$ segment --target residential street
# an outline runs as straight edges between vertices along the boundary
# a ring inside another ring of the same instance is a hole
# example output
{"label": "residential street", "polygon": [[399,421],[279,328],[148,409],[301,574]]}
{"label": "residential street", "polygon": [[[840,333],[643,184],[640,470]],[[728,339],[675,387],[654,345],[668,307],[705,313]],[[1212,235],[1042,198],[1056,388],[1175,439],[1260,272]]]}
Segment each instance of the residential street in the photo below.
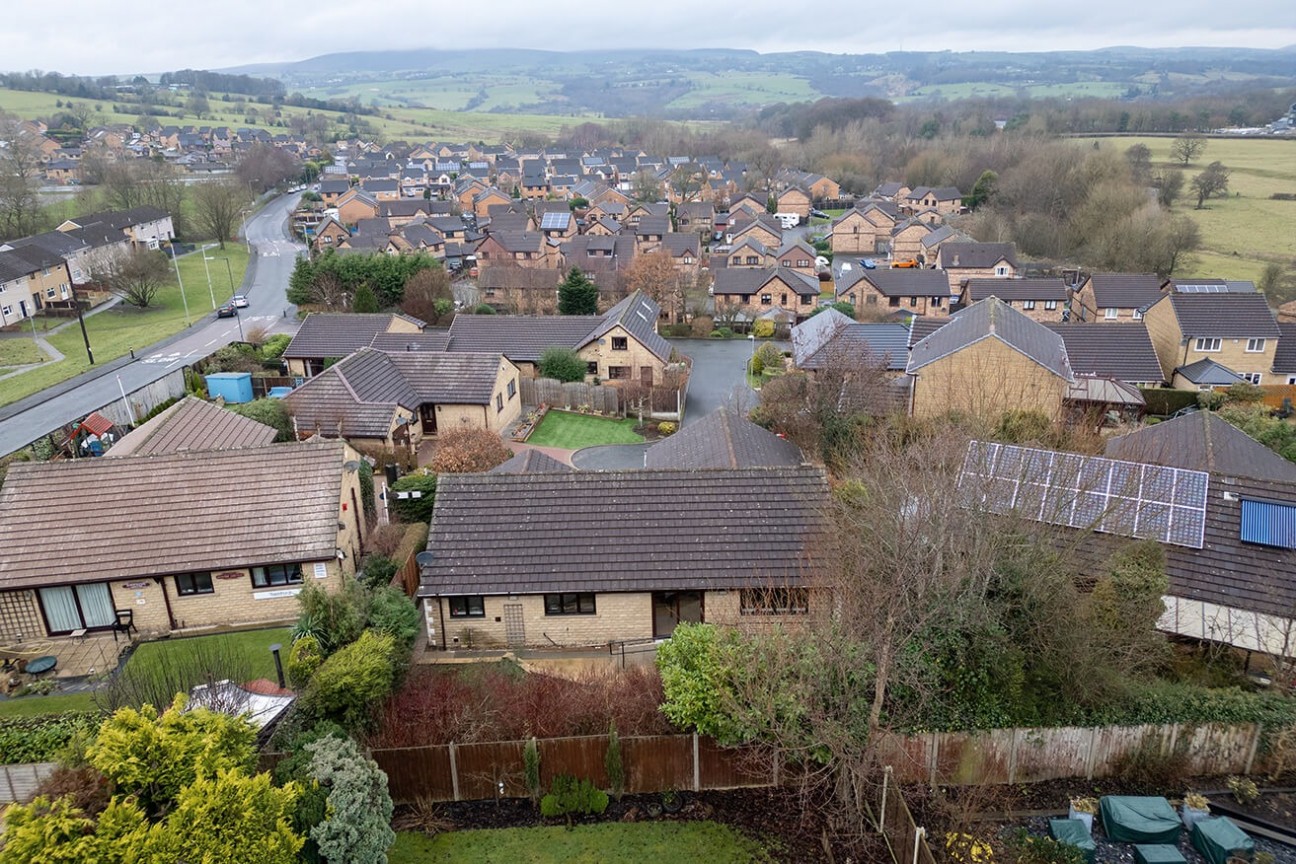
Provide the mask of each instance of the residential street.
{"label": "residential street", "polygon": [[[166,340],[136,352],[136,361],[125,357],[0,409],[0,455],[8,454],[120,397],[122,388],[129,393],[165,376],[170,372],[240,338],[240,328],[260,327],[277,332],[294,332],[297,326],[294,307],[288,304],[285,291],[297,256],[305,248],[290,237],[286,219],[300,196],[294,192],[275,199],[245,224],[245,235],[254,252],[240,290],[247,295],[250,304],[238,318],[218,319],[209,311],[190,328]],[[195,310],[208,300],[207,285],[185,285]],[[216,294],[218,302],[228,298],[228,285]],[[212,282],[217,285],[217,271],[212,272]]]}

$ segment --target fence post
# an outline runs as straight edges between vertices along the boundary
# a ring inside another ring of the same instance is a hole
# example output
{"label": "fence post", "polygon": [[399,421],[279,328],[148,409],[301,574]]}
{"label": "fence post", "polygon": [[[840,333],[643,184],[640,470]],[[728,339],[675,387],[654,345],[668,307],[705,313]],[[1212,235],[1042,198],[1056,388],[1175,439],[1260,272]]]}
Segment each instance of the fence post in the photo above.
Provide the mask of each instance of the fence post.
{"label": "fence post", "polygon": [[1008,782],[1010,785],[1016,783],[1016,770],[1018,758],[1018,753],[1020,730],[1018,727],[1013,727],[1012,732],[1010,747],[1008,771]]}
{"label": "fence post", "polygon": [[915,827],[912,860],[912,864],[918,864],[918,855],[921,844],[926,835],[925,828],[921,827]]}
{"label": "fence post", "polygon": [[449,745],[449,758],[452,784],[453,798],[456,802],[461,800],[459,781],[457,766],[457,746],[453,741]]}
{"label": "fence post", "polygon": [[892,767],[888,764],[884,769],[883,784],[879,809],[878,830],[878,834],[885,834],[885,823],[886,817],[887,797],[889,786],[889,781],[892,774]]}
{"label": "fence post", "polygon": [[935,785],[936,781],[937,767],[939,759],[939,733],[934,732],[930,734],[931,745],[928,758],[928,785]]}
{"label": "fence post", "polygon": [[1258,723],[1254,725],[1254,730],[1247,757],[1245,765],[1244,773],[1248,775],[1251,774],[1261,738],[1263,730],[1262,724]]}
{"label": "fence post", "polygon": [[1090,727],[1089,745],[1088,752],[1086,759],[1086,779],[1089,780],[1093,779],[1094,773],[1095,753],[1097,733],[1097,727]]}
{"label": "fence post", "polygon": [[692,734],[693,770],[693,792],[701,791],[700,772],[699,745],[699,738],[696,731]]}

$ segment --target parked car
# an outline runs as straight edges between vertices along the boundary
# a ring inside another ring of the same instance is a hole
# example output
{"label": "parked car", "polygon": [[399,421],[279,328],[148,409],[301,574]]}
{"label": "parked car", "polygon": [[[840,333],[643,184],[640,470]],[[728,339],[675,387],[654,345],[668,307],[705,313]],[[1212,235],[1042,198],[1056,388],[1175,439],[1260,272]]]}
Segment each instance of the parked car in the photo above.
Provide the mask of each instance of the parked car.
{"label": "parked car", "polygon": [[232,296],[230,303],[237,308],[246,308],[249,306],[249,302],[245,295],[240,294],[236,294]]}
{"label": "parked car", "polygon": [[860,263],[864,268],[869,270],[876,269],[877,265],[874,259],[868,258],[863,258],[865,259],[860,259]]}
{"label": "parked car", "polygon": [[222,305],[217,309],[216,314],[217,318],[235,317],[238,314],[237,309],[231,302]]}
{"label": "parked car", "polygon": [[815,209],[810,210],[810,216],[816,218],[825,219],[829,219],[831,218],[829,214],[821,210]]}

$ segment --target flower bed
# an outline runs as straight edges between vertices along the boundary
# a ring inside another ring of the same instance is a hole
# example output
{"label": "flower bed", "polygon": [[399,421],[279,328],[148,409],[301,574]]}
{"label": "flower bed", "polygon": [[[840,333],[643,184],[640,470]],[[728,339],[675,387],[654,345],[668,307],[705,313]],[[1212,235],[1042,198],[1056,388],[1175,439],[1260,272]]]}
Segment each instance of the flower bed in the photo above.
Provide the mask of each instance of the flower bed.
{"label": "flower bed", "polygon": [[523,444],[539,426],[549,409],[548,405],[542,403],[537,409],[529,412],[512,433],[511,440]]}

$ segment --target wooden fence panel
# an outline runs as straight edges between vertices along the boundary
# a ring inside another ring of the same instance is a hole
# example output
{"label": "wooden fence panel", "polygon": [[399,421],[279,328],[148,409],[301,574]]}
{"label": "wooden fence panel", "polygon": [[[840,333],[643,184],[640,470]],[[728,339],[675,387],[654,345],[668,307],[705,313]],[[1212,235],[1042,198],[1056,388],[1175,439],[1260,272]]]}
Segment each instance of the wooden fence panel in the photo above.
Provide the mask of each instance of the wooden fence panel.
{"label": "wooden fence panel", "polygon": [[1157,746],[1164,752],[1168,751],[1174,730],[1173,726],[1144,725],[1128,727],[1098,727],[1095,731],[1091,769],[1091,777],[1103,777],[1112,775],[1121,756],[1135,751],[1146,742],[1150,746]]}
{"label": "wooden fence panel", "polygon": [[1180,736],[1187,738],[1186,752],[1190,774],[1203,775],[1215,775],[1244,773],[1259,733],[1259,727],[1254,724],[1232,726],[1219,724],[1211,724],[1190,729],[1181,727]]}
{"label": "wooden fence panel", "polygon": [[1012,783],[1031,783],[1054,779],[1087,776],[1093,733],[1091,729],[1076,727],[1064,727],[1053,729],[1017,729],[1014,766]]}
{"label": "wooden fence panel", "polygon": [[34,797],[38,787],[55,769],[57,763],[30,763],[0,766],[0,806],[12,803],[27,803]]}
{"label": "wooden fence panel", "polygon": [[971,733],[945,733],[936,735],[935,782],[940,784],[993,783],[1008,783],[1013,739],[1011,730],[994,730],[989,732]]}
{"label": "wooden fence panel", "polygon": [[767,754],[762,754],[753,749],[722,747],[712,739],[701,736],[698,747],[698,756],[700,784],[702,789],[727,789],[770,786],[775,784],[773,764]]}
{"label": "wooden fence panel", "polygon": [[[606,789],[610,785],[604,761],[608,745],[608,736],[588,736],[556,739],[541,739],[537,741],[540,756],[541,782],[543,787],[547,789],[556,775],[565,774],[581,779],[589,779],[597,788]],[[622,750],[622,762],[625,767],[625,749],[623,745]]]}
{"label": "wooden fence panel", "polygon": [[420,798],[429,798],[435,801],[454,801],[454,788],[450,757],[450,748],[446,746],[420,747],[378,750],[372,753],[372,758],[387,775],[389,792],[395,803],[410,803]]}
{"label": "wooden fence panel", "polygon": [[693,782],[693,757],[691,736],[643,736],[622,738],[623,760],[626,770],[626,791],[633,793],[691,789]]}
{"label": "wooden fence panel", "polygon": [[878,762],[892,766],[897,781],[903,783],[928,783],[931,777],[933,750],[935,736],[931,734],[905,736],[883,732],[877,738]]}
{"label": "wooden fence panel", "polygon": [[460,796],[463,800],[491,799],[500,796],[499,784],[504,783],[504,790],[501,797],[526,797],[528,792],[525,786],[523,771],[523,757],[524,741],[496,742],[458,745],[456,751]]}

